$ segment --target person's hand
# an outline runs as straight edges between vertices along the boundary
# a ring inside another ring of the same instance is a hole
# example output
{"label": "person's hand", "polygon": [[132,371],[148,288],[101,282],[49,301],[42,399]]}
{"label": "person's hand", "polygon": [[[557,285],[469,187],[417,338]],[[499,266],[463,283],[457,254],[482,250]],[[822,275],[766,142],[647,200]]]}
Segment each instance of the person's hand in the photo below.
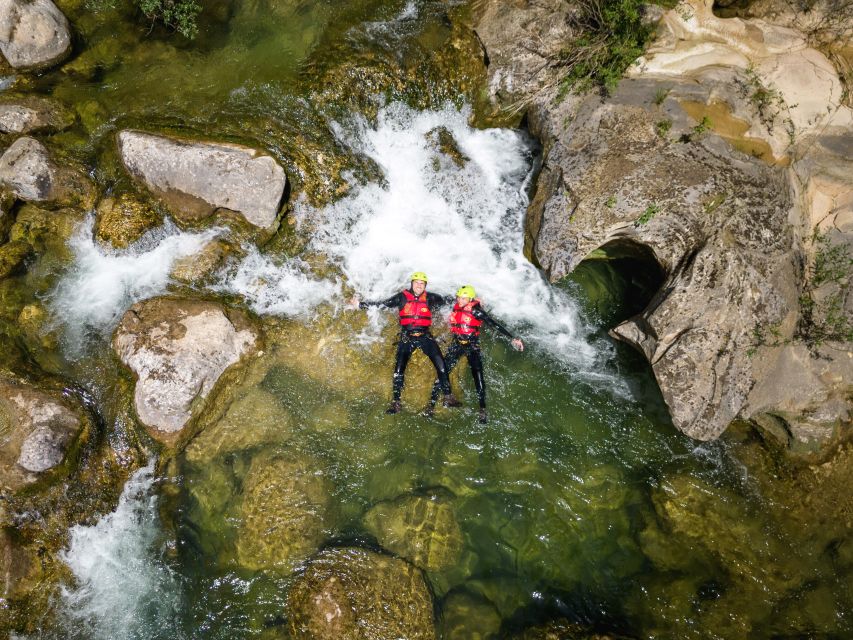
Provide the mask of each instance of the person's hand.
{"label": "person's hand", "polygon": [[511,342],[512,346],[518,351],[523,351],[524,349],[524,345],[521,339],[517,338],[513,338]]}
{"label": "person's hand", "polygon": [[359,309],[360,299],[358,295],[353,295],[349,300],[347,304],[347,309]]}

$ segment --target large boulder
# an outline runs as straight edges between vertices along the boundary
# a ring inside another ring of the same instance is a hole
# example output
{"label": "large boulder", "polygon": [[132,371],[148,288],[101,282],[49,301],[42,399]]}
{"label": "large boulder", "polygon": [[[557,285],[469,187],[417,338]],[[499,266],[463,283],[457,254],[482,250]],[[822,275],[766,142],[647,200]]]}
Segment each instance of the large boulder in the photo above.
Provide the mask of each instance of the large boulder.
{"label": "large boulder", "polygon": [[0,380],[0,468],[0,486],[5,491],[13,492],[35,484],[43,479],[56,476],[73,454],[80,435],[87,423],[64,397],[6,378]]}
{"label": "large boulder", "polygon": [[330,486],[319,470],[317,462],[304,457],[284,456],[273,453],[256,456],[244,481],[241,524],[237,542],[237,557],[241,565],[254,570],[272,570],[287,574],[317,550],[324,537],[327,515],[330,504]]}
{"label": "large boulder", "polygon": [[366,529],[374,535],[383,547],[405,558],[417,566],[428,571],[440,571],[454,566],[458,562],[464,541],[451,500],[435,492],[431,495],[415,495],[403,496],[393,501],[379,503],[370,509],[365,516]]}
{"label": "large boulder", "polygon": [[233,211],[241,215],[251,224],[264,230],[274,229],[286,183],[285,172],[272,157],[247,147],[232,144],[183,140],[136,131],[127,130],[118,133],[118,147],[123,162],[131,174],[139,180],[168,206],[178,220],[187,223],[197,222],[213,214],[218,209]]}
{"label": "large boulder", "polygon": [[286,612],[291,634],[295,638],[309,640],[382,640],[390,638],[405,638],[409,640],[434,640],[436,635],[433,617],[433,604],[429,589],[421,571],[403,560],[382,555],[360,548],[332,548],[323,551],[310,561],[304,572],[292,586],[287,599]]}
{"label": "large boulder", "polygon": [[0,183],[22,200],[40,202],[53,202],[63,204],[79,204],[85,207],[91,206],[94,195],[94,189],[90,181],[82,175],[70,169],[58,167],[52,160],[48,151],[39,141],[26,136],[17,139],[0,157]]}
{"label": "large boulder", "polygon": [[0,49],[11,66],[17,69],[38,69],[50,66],[63,60],[71,50],[70,28],[67,19],[51,0],[0,0]]}
{"label": "large boulder", "polygon": [[119,357],[138,377],[134,396],[137,415],[154,437],[166,442],[175,443],[193,415],[194,409],[202,404],[227,369],[258,349],[260,336],[245,313],[212,302],[159,298],[154,298],[133,305],[125,314],[114,335],[113,348]]}
{"label": "large boulder", "polygon": [[69,112],[50,100],[33,96],[27,96],[8,102],[0,103],[0,132],[11,134],[23,134],[38,131],[58,131],[69,127],[73,122],[74,118]]}
{"label": "large boulder", "polygon": [[[710,0],[685,0],[663,15],[658,38],[608,97],[568,95],[561,99],[552,80],[522,74],[513,87],[527,87],[502,106],[529,103],[529,128],[543,143],[543,165],[527,215],[525,251],[558,281],[588,257],[636,258],[662,276],[662,285],[643,312],[614,328],[611,334],[637,347],[649,360],[676,427],[697,440],[716,439],[736,419],[754,420],[798,450],[815,456],[850,433],[852,362],[844,345],[853,325],[849,278],[835,273],[827,284],[819,274],[829,255],[850,255],[853,194],[849,155],[853,111],[845,105],[843,86],[832,63],[797,29],[756,20],[722,19],[713,14]],[[516,32],[483,39],[486,48],[529,37],[532,27],[523,20],[487,12],[483,18],[518,25]],[[500,57],[489,56],[492,85],[513,68],[494,64]],[[540,9],[518,3],[510,11],[534,19]],[[559,43],[550,40],[537,42],[537,51],[552,51]],[[813,239],[827,235],[833,252]],[[478,23],[480,36],[499,32]]]}

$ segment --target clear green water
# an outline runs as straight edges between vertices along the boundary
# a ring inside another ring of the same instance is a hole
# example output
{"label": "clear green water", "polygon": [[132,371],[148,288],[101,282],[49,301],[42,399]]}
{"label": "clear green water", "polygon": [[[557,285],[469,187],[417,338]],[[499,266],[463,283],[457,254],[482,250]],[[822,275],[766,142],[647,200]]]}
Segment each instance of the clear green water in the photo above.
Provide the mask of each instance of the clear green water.
{"label": "clear green water", "polygon": [[[591,342],[608,351],[606,368],[629,392],[616,393],[534,347],[521,356],[493,337],[484,339],[491,419],[487,426],[475,423],[472,385],[463,366],[456,382],[468,407],[427,419],[415,413],[427,394],[431,375],[422,357],[413,361],[406,392],[407,411],[396,417],[385,416],[395,330],[386,327],[381,341],[362,349],[349,344],[364,322],[323,308],[316,319],[263,319],[269,340],[265,355],[251,365],[243,384],[224,393],[229,407],[167,471],[157,519],[138,521],[158,533],[138,550],[153,577],[135,585],[142,603],[124,623],[120,611],[98,611],[79,624],[64,616],[44,637],[200,638],[283,637],[283,606],[292,576],[286,571],[246,569],[240,559],[244,501],[253,461],[278,453],[318,468],[332,497],[319,545],[356,544],[378,548],[364,514],[379,502],[441,490],[461,530],[461,552],[451,567],[428,572],[441,631],[453,639],[512,629],[556,617],[567,617],[605,631],[660,638],[849,637],[853,630],[851,505],[838,473],[790,469],[752,436],[730,436],[715,444],[698,445],[673,430],[650,371],[637,355],[599,335]],[[417,2],[418,15],[393,27],[371,26],[399,15],[405,2],[224,2],[207,7],[198,42],[182,43],[162,33],[137,27],[126,10],[68,10],[82,37],[76,62],[36,79],[33,88],[76,106],[80,120],[74,129],[47,140],[57,150],[90,167],[103,190],[128,188],[112,152],[112,133],[131,125],[241,141],[270,149],[286,168],[296,187],[322,203],[342,184],[341,169],[354,170],[356,183],[377,174],[371,162],[340,145],[323,116],[346,117],[355,106],[370,112],[369,90],[395,85],[389,94],[420,106],[473,98],[458,91],[459,77],[436,83],[433,76],[414,73],[397,85],[388,76],[431,65],[440,70],[452,32],[443,2]],[[103,334],[84,357],[62,357],[62,345],[37,352],[38,363],[84,385],[101,403],[115,448],[133,448],[112,381],[120,377]],[[581,319],[601,331],[628,313],[612,292],[628,288],[621,276],[602,266],[586,268],[564,287],[586,309]],[[12,336],[20,308],[51,290],[60,269],[48,254],[29,275],[2,283],[5,327]],[[481,605],[473,615],[457,609],[466,594]],[[281,238],[271,243],[270,254],[296,251]],[[261,510],[278,508],[274,491]]]}

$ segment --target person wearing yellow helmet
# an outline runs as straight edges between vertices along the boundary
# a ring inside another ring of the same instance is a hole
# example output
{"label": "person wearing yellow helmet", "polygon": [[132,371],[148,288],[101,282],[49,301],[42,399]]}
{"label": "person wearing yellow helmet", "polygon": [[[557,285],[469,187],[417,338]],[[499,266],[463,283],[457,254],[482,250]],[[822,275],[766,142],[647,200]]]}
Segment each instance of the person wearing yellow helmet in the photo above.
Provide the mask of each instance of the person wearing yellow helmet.
{"label": "person wearing yellow helmet", "polygon": [[[401,410],[401,395],[404,384],[405,370],[413,353],[419,349],[431,360],[437,375],[437,389],[444,392],[444,405],[450,407],[461,406],[451,392],[448,374],[442,352],[430,330],[434,310],[453,301],[453,296],[443,296],[426,291],[428,279],[426,273],[418,271],[410,275],[410,287],[384,300],[378,301],[361,301],[357,295],[350,300],[351,307],[366,308],[372,306],[398,309],[401,331],[397,347],[395,367],[392,379],[392,401],[385,413],[396,414]],[[438,390],[434,396],[438,398]]]}
{"label": "person wearing yellow helmet", "polygon": [[[479,404],[479,420],[482,424],[487,422],[485,395],[485,384],[479,338],[481,326],[485,323],[495,328],[503,335],[510,339],[512,346],[519,351],[523,351],[524,347],[522,340],[513,336],[508,330],[485,311],[476,296],[475,289],[470,285],[464,285],[457,290],[455,303],[449,318],[450,328],[453,339],[445,357],[445,364],[449,374],[463,356],[467,357],[477,393]],[[425,411],[426,415],[431,415],[440,389],[438,381],[434,384],[430,402]]]}

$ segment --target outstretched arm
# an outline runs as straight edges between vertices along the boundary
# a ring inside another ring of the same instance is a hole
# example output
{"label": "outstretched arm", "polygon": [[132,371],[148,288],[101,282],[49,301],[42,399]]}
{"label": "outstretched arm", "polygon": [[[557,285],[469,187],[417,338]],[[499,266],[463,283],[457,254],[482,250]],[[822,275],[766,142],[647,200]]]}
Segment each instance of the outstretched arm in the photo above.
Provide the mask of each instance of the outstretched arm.
{"label": "outstretched arm", "polygon": [[398,293],[386,299],[377,301],[361,301],[357,295],[350,300],[350,304],[355,308],[365,309],[369,307],[376,306],[388,308],[398,308],[403,306],[403,293]]}
{"label": "outstretched arm", "polygon": [[513,336],[504,326],[490,315],[478,304],[472,311],[472,315],[494,328],[503,335],[510,339],[512,346],[519,351],[523,351],[524,347],[523,343],[521,339]]}

